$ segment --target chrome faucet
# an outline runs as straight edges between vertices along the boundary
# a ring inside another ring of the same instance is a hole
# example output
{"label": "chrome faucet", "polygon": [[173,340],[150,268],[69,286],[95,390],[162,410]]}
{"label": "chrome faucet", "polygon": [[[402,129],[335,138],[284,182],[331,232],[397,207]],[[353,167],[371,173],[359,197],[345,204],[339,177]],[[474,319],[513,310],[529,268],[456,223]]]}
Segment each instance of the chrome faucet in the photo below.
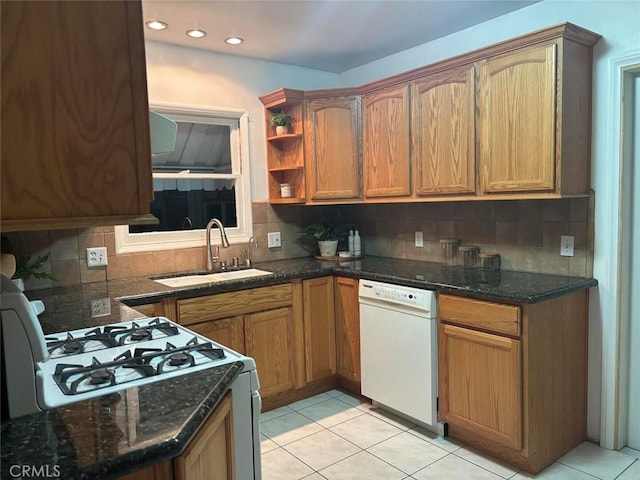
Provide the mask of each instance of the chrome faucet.
{"label": "chrome faucet", "polygon": [[219,261],[219,246],[215,259],[212,253],[211,240],[211,230],[213,225],[216,225],[220,231],[221,243],[220,247],[227,248],[230,246],[224,227],[220,220],[213,218],[207,223],[206,229],[206,238],[207,260],[207,271],[213,271],[213,265],[214,261]]}

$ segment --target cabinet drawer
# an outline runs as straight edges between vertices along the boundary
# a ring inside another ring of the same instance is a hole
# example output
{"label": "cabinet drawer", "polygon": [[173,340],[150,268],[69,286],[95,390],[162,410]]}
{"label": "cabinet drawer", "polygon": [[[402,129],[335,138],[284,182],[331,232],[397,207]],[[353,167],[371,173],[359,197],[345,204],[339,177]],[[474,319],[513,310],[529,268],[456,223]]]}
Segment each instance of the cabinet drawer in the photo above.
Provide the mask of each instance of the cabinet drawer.
{"label": "cabinet drawer", "polygon": [[291,283],[280,285],[223,293],[207,296],[177,300],[178,322],[183,325],[188,325],[213,319],[229,317],[291,305],[293,296]]}
{"label": "cabinet drawer", "polygon": [[520,307],[442,294],[438,298],[439,317],[442,322],[458,324],[489,331],[511,335],[520,335],[521,314]]}

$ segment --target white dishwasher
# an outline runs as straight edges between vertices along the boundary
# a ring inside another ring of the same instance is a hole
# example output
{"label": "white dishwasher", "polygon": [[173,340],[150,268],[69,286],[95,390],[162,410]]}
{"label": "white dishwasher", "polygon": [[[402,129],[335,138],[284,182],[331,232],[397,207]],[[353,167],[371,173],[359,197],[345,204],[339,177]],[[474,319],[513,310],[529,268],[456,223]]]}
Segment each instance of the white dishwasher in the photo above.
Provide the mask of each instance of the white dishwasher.
{"label": "white dishwasher", "polygon": [[435,292],[431,291],[361,279],[359,283],[361,362],[361,390],[363,395],[371,399],[382,408],[387,408],[417,421],[436,433],[442,433],[437,421],[437,329]]}

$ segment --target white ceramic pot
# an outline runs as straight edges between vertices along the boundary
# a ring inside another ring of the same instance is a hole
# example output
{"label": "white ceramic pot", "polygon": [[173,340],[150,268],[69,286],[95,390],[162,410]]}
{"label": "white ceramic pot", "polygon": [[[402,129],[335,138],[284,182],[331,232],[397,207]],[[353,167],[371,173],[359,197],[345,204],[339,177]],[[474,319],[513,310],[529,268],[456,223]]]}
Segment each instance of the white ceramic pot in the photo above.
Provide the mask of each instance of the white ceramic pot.
{"label": "white ceramic pot", "polygon": [[13,278],[12,280],[15,285],[22,291],[24,291],[24,282],[22,278]]}
{"label": "white ceramic pot", "polygon": [[283,135],[288,133],[288,126],[284,125],[286,126],[277,126],[275,127],[276,135]]}
{"label": "white ceramic pot", "polygon": [[318,241],[319,248],[320,252],[320,256],[335,256],[336,254],[338,242],[336,239],[331,241]]}

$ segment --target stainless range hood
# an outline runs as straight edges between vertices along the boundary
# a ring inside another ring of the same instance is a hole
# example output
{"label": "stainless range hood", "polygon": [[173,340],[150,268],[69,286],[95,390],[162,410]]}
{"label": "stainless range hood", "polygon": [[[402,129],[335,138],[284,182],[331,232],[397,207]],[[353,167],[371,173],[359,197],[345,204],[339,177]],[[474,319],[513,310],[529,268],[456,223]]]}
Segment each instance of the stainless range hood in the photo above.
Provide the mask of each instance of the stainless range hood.
{"label": "stainless range hood", "polygon": [[167,117],[150,110],[149,114],[151,145],[151,151],[152,155],[156,155],[173,151],[175,147],[177,132],[177,126],[176,122]]}

